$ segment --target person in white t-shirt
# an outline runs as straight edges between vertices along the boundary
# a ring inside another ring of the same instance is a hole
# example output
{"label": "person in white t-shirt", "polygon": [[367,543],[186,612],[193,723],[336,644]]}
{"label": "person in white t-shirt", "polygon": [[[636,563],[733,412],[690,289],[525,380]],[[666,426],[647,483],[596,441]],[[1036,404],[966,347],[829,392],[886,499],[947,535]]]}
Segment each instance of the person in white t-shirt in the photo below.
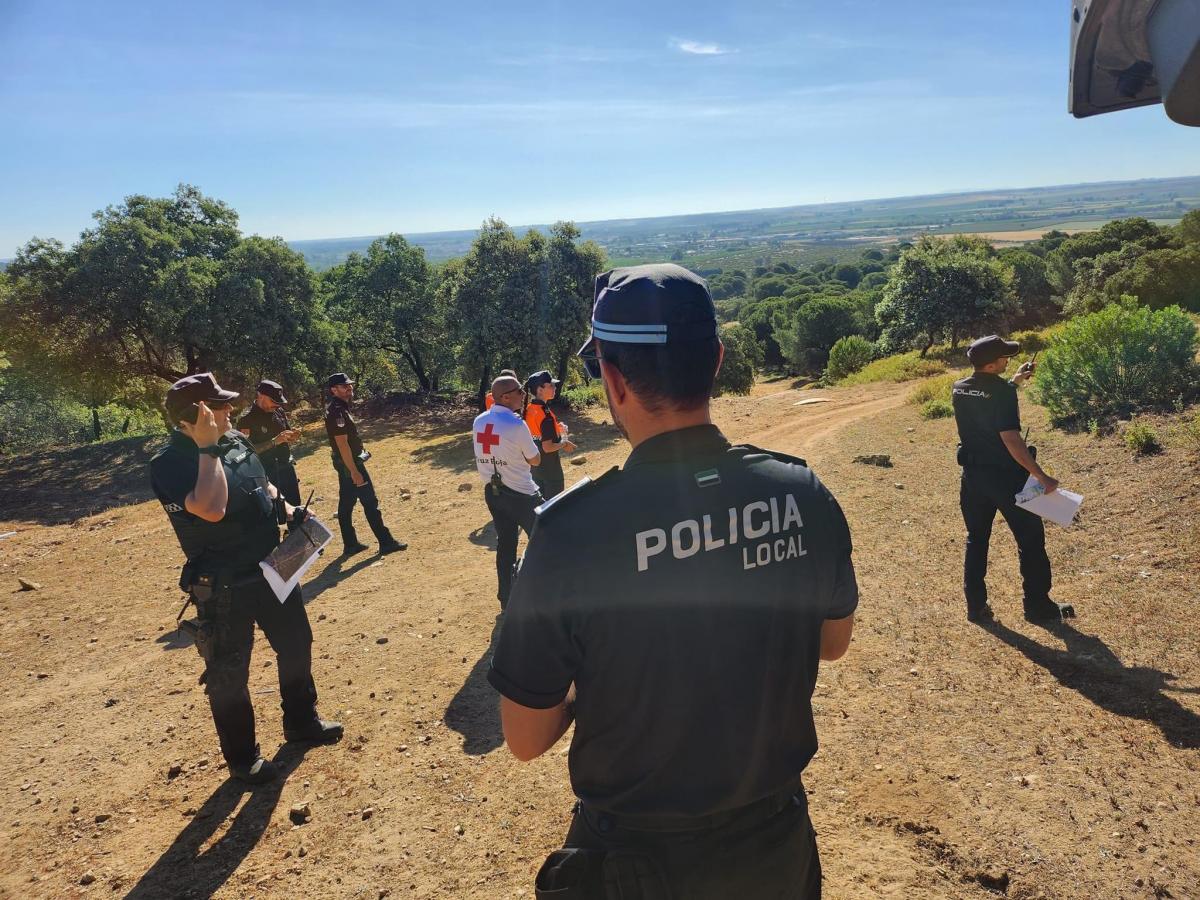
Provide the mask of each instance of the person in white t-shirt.
{"label": "person in white t-shirt", "polygon": [[493,381],[491,392],[495,405],[474,419],[472,432],[477,470],[485,486],[484,493],[497,535],[496,563],[498,578],[498,597],[502,611],[506,607],[513,580],[520,529],[528,536],[533,530],[536,507],[543,501],[530,467],[540,464],[541,457],[528,428],[518,412],[522,407],[525,393],[516,377],[502,376]]}

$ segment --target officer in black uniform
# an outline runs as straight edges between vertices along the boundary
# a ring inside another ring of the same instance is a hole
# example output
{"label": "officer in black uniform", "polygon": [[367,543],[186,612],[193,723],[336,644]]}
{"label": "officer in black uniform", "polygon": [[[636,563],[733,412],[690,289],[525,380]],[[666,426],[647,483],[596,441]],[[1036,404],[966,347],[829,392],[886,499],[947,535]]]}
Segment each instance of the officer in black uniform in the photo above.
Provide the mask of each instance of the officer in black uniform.
{"label": "officer in black uniform", "polygon": [[228,427],[231,403],[239,394],[221,389],[210,372],[175,381],[166,396],[166,410],[175,427],[169,442],[150,462],[152,489],[169,517],[187,560],[179,583],[197,607],[197,619],[187,621],[206,666],[203,679],[224,757],[233,776],[250,783],[268,782],[278,774],[273,764],[261,756],[255,737],[255,719],[247,684],[255,621],[262,629],[276,654],[286,740],[332,742],[342,737],[342,724],[321,720],[316,713],[317,695],[311,673],[312,636],[299,587],[281,604],[264,578],[258,565],[279,543],[279,524],[301,522],[304,515],[281,498],[245,437]]}
{"label": "officer in black uniform", "polygon": [[704,281],[670,264],[616,269],[597,278],[591,338],[580,352],[593,377],[602,375],[614,421],[634,446],[624,468],[578,484],[542,507],[495,646],[488,680],[500,693],[504,737],[516,757],[529,760],[548,750],[574,721],[568,771],[578,802],[564,848],[547,859],[538,876],[539,895],[567,898],[603,896],[603,882],[622,884],[622,899],[819,897],[820,866],[801,776],[817,747],[811,700],[820,660],[840,658],[848,646],[858,597],[848,525],[834,498],[800,459],[729,442],[710,420],[709,398],[722,355],[714,306]]}
{"label": "officer in black uniform", "polygon": [[345,556],[367,550],[367,546],[359,542],[352,521],[353,510],[357,502],[362,504],[364,515],[379,544],[379,554],[386,554],[406,549],[407,544],[394,538],[384,523],[375,489],[365,465],[371,454],[363,448],[351,410],[355,383],[344,373],[336,373],[327,378],[326,387],[331,396],[325,415],[325,425],[331,444],[333,465],[339,477],[339,494],[338,517]]}
{"label": "officer in black uniform", "polygon": [[959,436],[958,461],[962,468],[960,504],[967,531],[964,568],[964,587],[969,621],[987,623],[995,618],[987,599],[986,577],[990,537],[997,510],[1006,520],[1017,542],[1022,577],[1025,618],[1032,622],[1056,622],[1075,615],[1073,607],[1050,599],[1051,567],[1046,551],[1042,518],[1017,506],[1015,500],[1030,474],[1050,493],[1058,488],[1058,482],[1047,474],[1036,461],[1036,448],[1028,447],[1022,437],[1016,387],[1032,376],[1036,366],[1031,360],[1020,367],[1011,382],[1001,377],[1011,357],[1019,353],[1019,345],[992,334],[973,342],[966,353],[975,370],[972,375],[953,384],[952,399]]}
{"label": "officer in black uniform", "polygon": [[300,489],[290,445],[299,439],[300,432],[290,427],[285,410],[287,400],[281,385],[274,381],[264,380],[257,385],[255,403],[237,422],[237,429],[249,439],[260,459],[272,484],[276,486],[287,501],[294,506],[301,506]]}

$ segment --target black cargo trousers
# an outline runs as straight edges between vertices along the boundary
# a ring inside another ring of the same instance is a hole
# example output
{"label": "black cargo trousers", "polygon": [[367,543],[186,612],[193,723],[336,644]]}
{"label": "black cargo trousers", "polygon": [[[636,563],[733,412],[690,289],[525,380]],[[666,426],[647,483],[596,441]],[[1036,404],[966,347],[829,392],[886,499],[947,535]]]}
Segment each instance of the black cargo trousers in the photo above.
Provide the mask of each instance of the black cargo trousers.
{"label": "black cargo trousers", "polygon": [[543,501],[542,495],[538,493],[527,495],[503,485],[488,484],[484,487],[485,498],[497,535],[496,565],[498,578],[498,597],[502,611],[506,606],[512,589],[520,530],[524,530],[527,536],[532,534],[536,518],[534,511]]}
{"label": "black cargo trousers", "polygon": [[822,874],[816,839],[803,789],[792,795],[770,798],[745,808],[719,815],[706,826],[685,830],[651,830],[578,804],[563,849],[551,855],[538,874],[536,897],[544,900],[738,900],[820,900],[822,888]]}
{"label": "black cargo trousers", "polygon": [[311,646],[313,638],[300,590],[296,587],[282,605],[262,575],[227,582],[215,591],[210,599],[197,602],[199,619],[212,623],[214,630],[212,654],[206,662],[204,681],[223,756],[230,765],[252,764],[258,755],[254,711],[248,687],[249,669],[256,622],[261,627],[276,656],[284,730],[302,729],[317,719],[317,694],[311,671]]}
{"label": "black cargo trousers", "polygon": [[365,482],[361,487],[356,486],[349,472],[342,463],[338,455],[333,455],[333,462],[339,481],[338,520],[343,546],[349,547],[358,543],[357,534],[352,521],[355,504],[361,503],[366,520],[380,546],[392,543],[394,539],[390,531],[384,523],[374,485],[364,460],[357,460],[356,465]]}
{"label": "black cargo trousers", "polygon": [[1046,551],[1043,519],[1016,506],[1015,495],[1023,488],[1028,476],[1025,470],[1015,465],[1004,466],[969,464],[963,466],[960,493],[960,504],[967,531],[964,565],[964,591],[969,611],[978,609],[987,604],[986,576],[991,533],[997,510],[1004,517],[1017,543],[1025,607],[1047,601],[1051,586],[1051,566]]}

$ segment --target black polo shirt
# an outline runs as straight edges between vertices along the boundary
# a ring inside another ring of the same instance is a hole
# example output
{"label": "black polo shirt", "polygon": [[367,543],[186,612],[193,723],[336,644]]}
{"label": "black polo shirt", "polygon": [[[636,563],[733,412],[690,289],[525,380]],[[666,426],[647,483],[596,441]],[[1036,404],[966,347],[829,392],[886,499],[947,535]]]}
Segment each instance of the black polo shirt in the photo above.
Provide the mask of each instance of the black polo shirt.
{"label": "black polo shirt", "polygon": [[799,785],[801,773],[818,748],[810,701],[817,676],[822,622],[851,615],[858,602],[848,525],[835,499],[802,461],[749,447],[731,446],[715,426],[698,426],[660,435],[637,446],[622,468],[543,506],[497,640],[488,680],[507,698],[531,708],[550,708],[561,701],[573,681],[577,692],[575,729],[568,761],[573,789],[583,801],[608,812],[655,816],[700,816],[739,807]]}
{"label": "black polo shirt", "polygon": [[[282,407],[278,407],[272,412],[267,412],[256,403],[237,421],[237,428],[242,431],[249,431],[249,441],[255,446],[269,445],[275,437],[290,428],[286,415]],[[282,444],[278,446],[265,448],[257,453],[265,466],[269,470],[280,465],[290,463],[291,451],[289,445]]]}
{"label": "black polo shirt", "polygon": [[952,390],[952,400],[963,456],[959,460],[971,464],[1004,466],[1016,463],[999,436],[1001,431],[1020,431],[1021,427],[1016,386],[997,375],[978,372],[955,383]]}
{"label": "black polo shirt", "polygon": [[530,400],[530,406],[540,407],[541,415],[533,417],[527,416],[527,421],[532,422],[536,419],[537,432],[532,434],[541,456],[541,461],[534,471],[538,477],[560,480],[564,477],[560,451],[547,451],[543,448],[545,441],[556,442],[561,440],[558,430],[558,424],[556,416],[544,400]]}
{"label": "black polo shirt", "polygon": [[257,566],[279,543],[279,530],[271,507],[264,504],[255,489],[266,490],[268,478],[260,460],[240,432],[227,432],[218,442],[228,487],[228,498],[224,517],[218,522],[206,521],[186,511],[186,498],[195,487],[198,478],[199,452],[195,442],[177,429],[171,434],[168,444],[152,457],[150,468],[152,490],[168,515],[188,562],[210,563],[213,568],[239,575],[253,573]]}
{"label": "black polo shirt", "polygon": [[333,397],[327,406],[325,417],[325,425],[333,453],[335,463],[341,464],[340,454],[335,441],[336,435],[347,435],[350,453],[356,458],[361,456],[363,449],[363,445],[358,433],[356,422],[352,416],[349,405],[339,398]]}

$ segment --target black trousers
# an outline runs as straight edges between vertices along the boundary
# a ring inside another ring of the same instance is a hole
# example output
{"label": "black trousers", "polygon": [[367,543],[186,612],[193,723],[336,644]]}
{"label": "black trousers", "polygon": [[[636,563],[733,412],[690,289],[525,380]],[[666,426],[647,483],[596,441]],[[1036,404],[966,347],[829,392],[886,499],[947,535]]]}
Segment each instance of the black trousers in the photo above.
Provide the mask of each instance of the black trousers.
{"label": "black trousers", "polygon": [[255,736],[255,718],[247,683],[256,622],[260,626],[277,657],[277,669],[285,729],[301,728],[317,718],[316,708],[317,694],[311,672],[312,634],[299,587],[281,604],[265,580],[260,578],[248,584],[228,589],[232,594],[222,603],[219,593],[201,607],[200,618],[215,621],[214,656],[206,664],[205,677],[206,689],[223,756],[230,765],[250,763],[257,757],[258,748]]}
{"label": "black trousers", "polygon": [[513,570],[516,563],[519,531],[523,529],[527,536],[531,534],[535,523],[534,509],[543,502],[540,494],[526,495],[505,487],[495,490],[489,483],[485,488],[485,498],[497,535],[496,565],[498,578],[498,597],[502,609],[506,608],[513,582]]}
{"label": "black trousers", "polygon": [[[760,817],[734,820],[716,829],[701,832],[665,833],[632,830],[604,821],[606,817],[585,807],[577,809],[563,847],[631,851],[645,854],[656,861],[674,900],[820,900],[823,880],[815,834],[801,793],[795,801],[765,820]],[[633,900],[664,896],[649,890],[627,895]]]}
{"label": "black trousers", "polygon": [[286,501],[294,506],[301,506],[300,488],[297,474],[294,466],[289,462],[283,462],[267,469],[268,478],[277,488]]}
{"label": "black trousers", "polygon": [[357,461],[357,467],[366,482],[362,487],[356,487],[349,473],[339,461],[334,461],[339,480],[339,492],[338,519],[343,545],[350,546],[359,543],[352,519],[355,505],[361,503],[365,518],[379,544],[383,545],[392,542],[394,538],[384,523],[373,483],[363,461]]}
{"label": "black trousers", "polygon": [[532,476],[540,491],[544,500],[548,500],[556,496],[564,490],[565,482],[561,461],[558,457],[558,450],[551,454],[543,453],[543,464],[532,468]]}
{"label": "black trousers", "polygon": [[1017,542],[1025,605],[1036,604],[1048,599],[1051,586],[1051,566],[1046,552],[1043,520],[1039,516],[1017,507],[1014,498],[1028,478],[1023,468],[970,465],[963,467],[960,491],[960,504],[967,532],[964,566],[964,591],[969,609],[975,609],[987,604],[986,574],[990,539],[994,520],[997,510],[1004,517]]}

